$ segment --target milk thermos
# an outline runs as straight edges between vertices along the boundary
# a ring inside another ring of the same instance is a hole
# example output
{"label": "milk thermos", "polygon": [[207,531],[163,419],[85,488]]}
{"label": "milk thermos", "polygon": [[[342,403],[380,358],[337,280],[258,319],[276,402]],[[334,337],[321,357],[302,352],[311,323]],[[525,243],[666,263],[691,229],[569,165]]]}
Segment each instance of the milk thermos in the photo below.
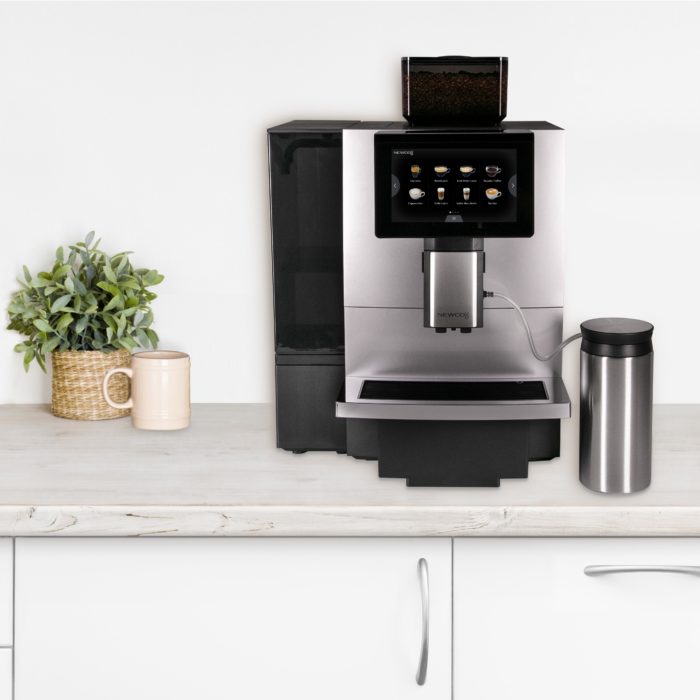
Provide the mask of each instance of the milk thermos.
{"label": "milk thermos", "polygon": [[651,477],[652,384],[653,372],[652,324],[640,320],[620,318],[599,318],[582,322],[580,430],[580,480],[589,489],[604,493],[631,493],[649,487]]}

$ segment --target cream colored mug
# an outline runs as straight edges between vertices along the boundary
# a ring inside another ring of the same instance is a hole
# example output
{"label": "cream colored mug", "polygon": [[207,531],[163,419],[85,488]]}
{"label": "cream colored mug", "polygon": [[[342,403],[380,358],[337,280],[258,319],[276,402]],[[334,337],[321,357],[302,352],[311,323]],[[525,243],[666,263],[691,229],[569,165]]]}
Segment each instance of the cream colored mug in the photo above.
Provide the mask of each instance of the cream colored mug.
{"label": "cream colored mug", "polygon": [[[102,390],[105,401],[112,407],[117,409],[130,408],[134,427],[149,430],[176,430],[188,427],[190,420],[190,357],[185,353],[173,351],[146,351],[133,354],[131,358],[131,367],[119,367],[108,370],[103,379]],[[114,402],[108,395],[108,384],[111,376],[120,372],[127,375],[131,381],[131,396],[125,403]]]}

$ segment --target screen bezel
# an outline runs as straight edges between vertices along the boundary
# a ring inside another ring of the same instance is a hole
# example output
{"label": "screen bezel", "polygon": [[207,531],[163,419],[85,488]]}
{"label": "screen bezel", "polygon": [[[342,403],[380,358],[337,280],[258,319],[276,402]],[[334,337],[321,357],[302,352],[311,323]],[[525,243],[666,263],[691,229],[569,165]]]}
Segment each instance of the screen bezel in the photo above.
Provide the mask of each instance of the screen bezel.
{"label": "screen bezel", "polygon": [[[508,132],[484,133],[451,131],[445,132],[377,132],[374,137],[374,183],[375,237],[380,238],[425,238],[465,236],[491,238],[505,237],[526,238],[534,236],[534,134],[530,132]],[[424,148],[515,148],[517,161],[517,197],[516,222],[393,222],[392,217],[392,200],[390,188],[392,169],[392,149],[409,147],[417,149]]]}

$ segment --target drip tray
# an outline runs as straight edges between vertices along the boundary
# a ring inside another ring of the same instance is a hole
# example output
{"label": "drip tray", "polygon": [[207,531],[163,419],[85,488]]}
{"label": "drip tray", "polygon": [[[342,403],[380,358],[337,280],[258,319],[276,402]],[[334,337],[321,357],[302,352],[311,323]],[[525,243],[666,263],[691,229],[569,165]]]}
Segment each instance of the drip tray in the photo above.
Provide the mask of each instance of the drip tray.
{"label": "drip tray", "polygon": [[505,378],[501,379],[483,378],[446,380],[442,378],[382,377],[346,375],[344,400],[336,402],[336,416],[342,418],[355,418],[389,420],[459,420],[463,421],[538,420],[569,418],[571,411],[570,399],[561,377]]}
{"label": "drip tray", "polygon": [[408,401],[483,401],[487,402],[500,401],[524,401],[547,400],[547,394],[544,382],[539,381],[388,381],[364,380],[359,398],[365,400]]}

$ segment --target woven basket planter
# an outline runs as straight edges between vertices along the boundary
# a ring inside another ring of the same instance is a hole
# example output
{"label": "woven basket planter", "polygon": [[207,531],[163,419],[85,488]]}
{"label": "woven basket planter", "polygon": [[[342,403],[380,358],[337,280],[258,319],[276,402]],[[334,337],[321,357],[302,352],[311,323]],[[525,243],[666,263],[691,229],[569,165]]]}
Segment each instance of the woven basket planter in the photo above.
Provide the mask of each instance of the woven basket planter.
{"label": "woven basket planter", "polygon": [[[102,383],[105,372],[112,368],[130,366],[131,354],[123,349],[107,353],[99,351],[65,351],[52,353],[53,374],[52,379],[52,412],[55,416],[77,420],[103,420],[124,417],[131,412],[127,409],[113,409],[105,401],[102,395]],[[112,377],[109,384],[110,397],[116,402],[125,402],[129,395],[129,385],[127,377],[121,373]]]}

